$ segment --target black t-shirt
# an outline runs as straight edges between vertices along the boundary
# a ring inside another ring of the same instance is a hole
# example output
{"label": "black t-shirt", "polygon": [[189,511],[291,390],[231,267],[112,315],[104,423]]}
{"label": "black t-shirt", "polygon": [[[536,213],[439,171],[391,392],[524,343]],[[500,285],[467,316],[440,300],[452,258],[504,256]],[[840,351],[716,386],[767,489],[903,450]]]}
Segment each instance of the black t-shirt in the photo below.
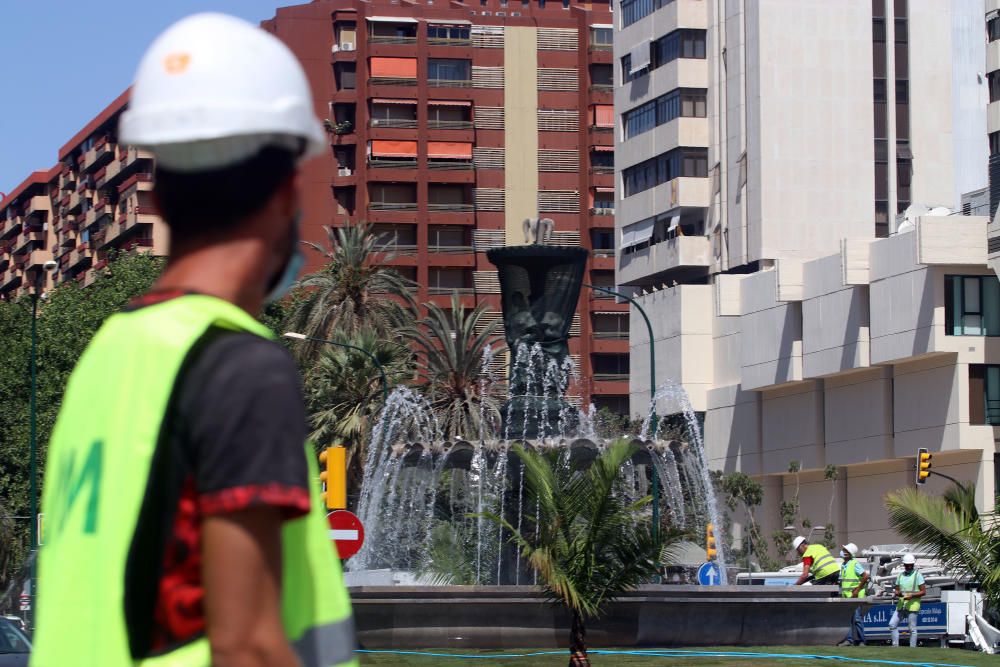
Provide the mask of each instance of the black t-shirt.
{"label": "black t-shirt", "polygon": [[[161,430],[137,529],[131,546],[126,575],[126,614],[133,657],[160,653],[204,635],[204,590],[201,578],[201,522],[205,516],[239,511],[259,504],[279,508],[287,520],[309,512],[309,483],[305,446],[307,426],[298,371],[288,352],[277,343],[247,333],[212,327],[191,350],[178,377]],[[151,295],[132,307],[153,307],[165,298]]]}

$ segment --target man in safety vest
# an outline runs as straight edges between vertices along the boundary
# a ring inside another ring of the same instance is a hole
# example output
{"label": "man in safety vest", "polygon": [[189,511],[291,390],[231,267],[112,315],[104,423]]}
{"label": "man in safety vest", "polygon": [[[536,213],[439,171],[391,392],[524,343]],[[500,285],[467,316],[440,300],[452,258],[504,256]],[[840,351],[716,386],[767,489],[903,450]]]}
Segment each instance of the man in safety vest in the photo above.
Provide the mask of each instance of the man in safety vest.
{"label": "man in safety vest", "polygon": [[839,566],[824,546],[817,544],[809,544],[805,537],[799,536],[793,540],[793,547],[802,558],[803,566],[803,572],[794,585],[801,585],[807,582],[811,577],[814,583],[818,585],[837,585],[839,575]]}
{"label": "man in safety vest", "polygon": [[915,557],[911,554],[905,554],[902,559],[905,572],[898,574],[894,590],[895,595],[898,599],[896,607],[889,624],[893,646],[899,647],[899,625],[903,616],[906,615],[909,631],[909,644],[911,648],[917,646],[917,626],[918,614],[921,604],[921,599],[926,593],[926,589],[924,577],[915,567]]}
{"label": "man in safety vest", "polygon": [[[852,542],[842,546],[841,556],[843,560],[840,571],[841,597],[846,598],[863,598],[866,586],[870,578],[869,574],[857,559],[858,546]],[[838,643],[838,646],[845,643],[857,646],[865,646],[865,635],[862,608],[859,604],[854,611],[850,628],[846,637]]]}
{"label": "man in safety vest", "polygon": [[301,265],[298,236],[300,198],[296,180],[301,159],[323,152],[326,142],[301,65],[278,39],[243,21],[220,14],[198,14],[173,25],[152,44],[142,60],[119,131],[121,142],[153,151],[156,162],[154,198],[171,234],[171,253],[165,271],[150,292],[107,320],[85,351],[71,377],[49,447],[43,507],[47,517],[46,542],[40,553],[38,620],[32,665],[39,667],[327,667],[355,665],[352,613],[316,486],[316,464],[306,445],[306,418],[296,366],[268,329],[253,319],[266,302],[280,297],[294,280]]}

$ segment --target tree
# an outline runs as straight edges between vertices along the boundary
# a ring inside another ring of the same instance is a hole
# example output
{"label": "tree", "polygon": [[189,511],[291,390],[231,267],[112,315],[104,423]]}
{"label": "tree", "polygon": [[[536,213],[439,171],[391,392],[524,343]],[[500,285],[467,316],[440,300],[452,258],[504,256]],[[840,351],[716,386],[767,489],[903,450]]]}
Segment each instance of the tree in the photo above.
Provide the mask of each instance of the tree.
{"label": "tree", "polygon": [[[384,406],[382,379],[378,367],[368,355],[358,350],[326,344],[320,350],[314,364],[307,370],[304,380],[307,408],[312,429],[311,438],[319,448],[339,443],[347,447],[348,486],[355,489],[363,474],[363,464],[366,454],[365,447],[375,420]],[[383,366],[389,387],[412,379],[412,354],[406,346],[395,339],[387,338],[367,326],[352,334],[336,334],[331,341],[352,345],[368,352]]]}
{"label": "tree", "polygon": [[483,515],[503,527],[520,548],[522,557],[537,573],[543,589],[551,601],[564,607],[572,618],[569,648],[571,666],[589,666],[586,639],[586,621],[600,615],[608,603],[622,593],[650,580],[668,558],[679,539],[679,533],[661,531],[659,540],[653,538],[648,509],[650,497],[631,503],[620,493],[614,493],[621,467],[636,451],[626,440],[619,440],[601,453],[587,470],[573,470],[560,465],[556,454],[542,454],[515,444],[512,450],[524,466],[529,503],[537,504],[537,519],[529,514],[524,520],[528,523],[519,530],[505,519],[494,514]]}
{"label": "tree", "polygon": [[479,439],[483,418],[488,426],[499,421],[500,394],[497,390],[497,384],[481,381],[483,355],[487,347],[494,346],[495,351],[501,344],[496,334],[499,320],[483,320],[489,306],[481,303],[470,312],[465,308],[457,295],[452,295],[450,313],[432,303],[426,304],[427,314],[419,323],[403,328],[403,334],[413,342],[417,352],[418,365],[428,401],[437,416],[444,437]]}
{"label": "tree", "polygon": [[[47,445],[70,373],[94,334],[106,318],[124,308],[131,300],[149,289],[162,271],[164,264],[162,259],[143,254],[123,254],[112,257],[107,267],[100,272],[93,284],[85,288],[74,281],[56,286],[39,304],[38,322],[37,437],[40,482],[44,482],[44,467]],[[0,389],[0,475],[0,500],[6,516],[27,516],[29,512],[29,473],[31,297],[23,297],[12,302],[0,302]],[[0,538],[0,561],[8,560],[7,575],[22,567],[28,548],[29,519],[15,520],[12,539]],[[0,589],[5,587],[4,573],[0,571]]]}
{"label": "tree", "polygon": [[968,572],[971,580],[979,584],[987,606],[996,618],[1000,613],[1000,517],[995,514],[980,516],[975,504],[975,487],[971,485],[955,485],[941,496],[931,496],[910,487],[886,494],[886,503],[890,525],[906,538],[922,549],[931,552],[950,569]]}
{"label": "tree", "polygon": [[762,569],[767,570],[776,569],[777,564],[771,559],[767,552],[767,547],[760,527],[756,520],[755,513],[756,508],[760,506],[763,500],[763,488],[761,484],[744,473],[737,471],[721,477],[719,486],[725,495],[725,504],[730,511],[734,511],[741,506],[747,518],[746,537],[742,550],[749,566],[755,555]]}
{"label": "tree", "polygon": [[[367,223],[357,223],[334,229],[326,226],[328,248],[309,242],[304,242],[328,261],[322,269],[304,277],[296,283],[296,290],[291,299],[286,324],[288,328],[315,338],[328,339],[336,332],[350,334],[366,326],[387,336],[397,327],[414,319],[416,310],[411,290],[415,285],[384,262],[392,257],[372,233]],[[294,348],[299,360],[314,360],[323,344],[307,341]]]}

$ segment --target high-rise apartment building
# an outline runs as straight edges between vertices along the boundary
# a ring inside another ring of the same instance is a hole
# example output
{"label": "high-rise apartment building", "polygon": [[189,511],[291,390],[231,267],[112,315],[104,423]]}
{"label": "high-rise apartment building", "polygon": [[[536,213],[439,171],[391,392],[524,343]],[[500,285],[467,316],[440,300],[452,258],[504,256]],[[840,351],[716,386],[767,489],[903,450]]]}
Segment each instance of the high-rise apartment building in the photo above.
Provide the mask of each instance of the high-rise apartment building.
{"label": "high-rise apartment building", "polygon": [[[779,505],[795,496],[814,525],[834,524],[838,540],[868,544],[899,541],[889,528],[882,501],[884,492],[913,484],[912,468],[918,448],[930,448],[940,471],[977,484],[980,506],[992,508],[995,483],[994,397],[1000,398],[999,356],[989,338],[1000,334],[1000,284],[986,266],[986,218],[960,215],[961,195],[986,186],[986,48],[981,5],[930,0],[745,0],[626,0],[616,14],[615,59],[618,285],[634,289],[654,324],[658,380],[683,384],[703,422],[711,468],[749,473],[764,482],[765,500],[760,515],[767,533],[783,528]],[[650,401],[645,328],[633,312],[631,410],[644,414]],[[666,400],[657,407],[661,415],[679,409]]]}
{"label": "high-rise apartment building", "polygon": [[[554,243],[582,246],[592,251],[586,282],[599,286],[614,285],[614,205],[612,30],[608,3],[492,0],[470,3],[326,0],[280,9],[263,26],[285,41],[302,61],[330,135],[329,155],[310,164],[303,176],[311,215],[304,223],[304,235],[315,240],[324,236],[319,226],[366,220],[396,255],[389,263],[418,284],[417,300],[450,308],[450,295],[457,292],[468,306],[486,300],[499,318],[499,285],[496,271],[484,253],[491,247],[525,243],[523,220],[548,217],[555,222]],[[581,398],[623,412],[627,410],[629,367],[626,308],[602,294],[584,288],[571,334],[570,351],[579,365]]]}
{"label": "high-rise apartment building", "polygon": [[[458,292],[466,305],[489,302],[499,319],[499,283],[485,252],[491,247],[524,243],[523,220],[546,217],[555,221],[553,242],[590,249],[587,283],[605,287],[614,286],[614,183],[612,33],[610,6],[605,2],[493,0],[417,4],[403,0],[322,0],[281,9],[262,26],[286,42],[303,64],[310,81],[320,118],[325,118],[330,140],[329,154],[307,164],[302,180],[306,214],[302,228],[305,240],[325,243],[324,227],[366,220],[393,254],[387,262],[418,284],[416,299],[449,308],[451,295]],[[34,174],[0,204],[0,296],[24,291],[46,258],[55,257],[61,266],[54,279],[92,282],[113,248],[133,248],[165,254],[167,232],[150,205],[152,162],[147,154],[117,144],[117,120],[128,101],[126,92],[61,148],[54,169]],[[629,367],[627,309],[600,292],[584,289],[571,331],[570,350],[578,365],[581,380],[570,387],[581,400],[627,412]],[[309,252],[307,270],[318,269],[323,258]]]}
{"label": "high-rise apartment building", "polygon": [[[59,150],[57,164],[49,170],[34,173],[0,202],[0,298],[23,293],[42,279],[41,287],[73,280],[86,286],[92,282],[114,252],[130,251],[166,254],[168,240],[167,229],[158,216],[152,201],[152,162],[150,154],[117,143],[118,119],[128,101],[124,92]],[[50,275],[43,271],[44,262],[52,259],[58,261],[58,269]]]}

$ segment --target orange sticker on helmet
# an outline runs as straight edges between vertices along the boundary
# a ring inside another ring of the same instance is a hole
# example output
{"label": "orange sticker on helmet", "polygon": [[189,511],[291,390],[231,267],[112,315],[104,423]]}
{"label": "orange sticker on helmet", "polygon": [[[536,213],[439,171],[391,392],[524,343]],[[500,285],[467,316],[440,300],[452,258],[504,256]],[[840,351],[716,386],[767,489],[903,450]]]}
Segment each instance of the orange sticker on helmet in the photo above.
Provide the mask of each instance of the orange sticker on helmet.
{"label": "orange sticker on helmet", "polygon": [[179,74],[183,73],[188,69],[191,59],[190,53],[174,53],[168,55],[164,61],[164,65],[165,69],[168,74]]}

